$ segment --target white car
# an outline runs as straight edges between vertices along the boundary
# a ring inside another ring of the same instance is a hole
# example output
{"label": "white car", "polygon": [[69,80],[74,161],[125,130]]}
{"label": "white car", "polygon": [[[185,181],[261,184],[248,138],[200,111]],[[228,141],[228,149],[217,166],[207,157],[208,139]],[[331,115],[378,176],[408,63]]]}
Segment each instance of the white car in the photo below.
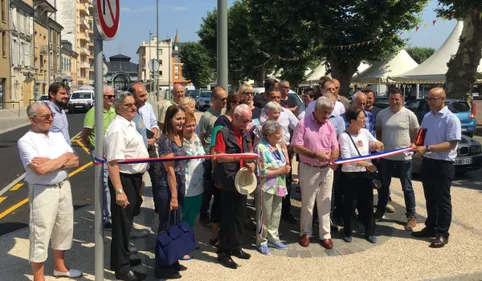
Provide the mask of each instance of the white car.
{"label": "white car", "polygon": [[94,91],[92,90],[79,90],[75,91],[71,94],[70,99],[68,103],[68,111],[69,113],[73,113],[77,111],[87,111],[94,106],[95,98]]}

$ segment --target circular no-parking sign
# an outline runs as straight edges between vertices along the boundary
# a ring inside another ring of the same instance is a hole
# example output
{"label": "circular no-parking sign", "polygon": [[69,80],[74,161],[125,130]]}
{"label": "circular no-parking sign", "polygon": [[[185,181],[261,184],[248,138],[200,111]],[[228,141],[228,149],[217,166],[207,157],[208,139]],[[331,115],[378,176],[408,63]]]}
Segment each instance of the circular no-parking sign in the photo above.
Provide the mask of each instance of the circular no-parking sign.
{"label": "circular no-parking sign", "polygon": [[99,33],[104,40],[112,40],[115,36],[117,32],[119,27],[120,9],[120,0],[94,0],[94,12],[97,28]]}

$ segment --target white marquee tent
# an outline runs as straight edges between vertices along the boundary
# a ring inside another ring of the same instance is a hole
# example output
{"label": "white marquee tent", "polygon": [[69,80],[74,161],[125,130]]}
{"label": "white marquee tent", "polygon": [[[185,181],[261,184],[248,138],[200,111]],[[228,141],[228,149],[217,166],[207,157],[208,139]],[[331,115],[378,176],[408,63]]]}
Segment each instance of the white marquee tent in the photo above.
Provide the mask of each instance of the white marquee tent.
{"label": "white marquee tent", "polygon": [[[319,79],[323,76],[327,75],[331,78],[331,74],[327,74],[327,70],[324,61],[321,61],[321,62],[308,76],[306,80],[308,82],[319,82]],[[364,62],[361,62],[357,70],[357,73],[360,73],[367,69],[370,65]]]}
{"label": "white marquee tent", "polygon": [[396,54],[391,56],[387,59],[383,61],[377,62],[372,65],[358,75],[354,75],[352,82],[357,82],[367,84],[386,84],[388,76],[395,76],[404,73],[413,69],[419,65],[417,64],[405,50],[401,50]]}
{"label": "white marquee tent", "polygon": [[[430,57],[418,66],[407,72],[397,75],[390,75],[389,79],[394,82],[399,83],[432,84],[445,83],[445,75],[448,69],[447,64],[453,54],[455,55],[459,46],[459,40],[463,27],[463,22],[459,21],[450,35],[440,48]],[[478,68],[478,72],[482,74],[482,62]]]}

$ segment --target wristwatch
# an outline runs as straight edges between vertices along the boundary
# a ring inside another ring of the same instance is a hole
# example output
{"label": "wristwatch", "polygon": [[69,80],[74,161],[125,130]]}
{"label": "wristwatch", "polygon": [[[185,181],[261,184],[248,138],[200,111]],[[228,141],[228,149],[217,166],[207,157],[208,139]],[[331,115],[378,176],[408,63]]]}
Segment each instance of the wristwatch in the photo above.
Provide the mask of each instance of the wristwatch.
{"label": "wristwatch", "polygon": [[123,189],[121,188],[117,190],[116,189],[116,194],[120,194],[124,193]]}
{"label": "wristwatch", "polygon": [[430,146],[426,146],[425,153],[430,153],[431,151],[431,150]]}

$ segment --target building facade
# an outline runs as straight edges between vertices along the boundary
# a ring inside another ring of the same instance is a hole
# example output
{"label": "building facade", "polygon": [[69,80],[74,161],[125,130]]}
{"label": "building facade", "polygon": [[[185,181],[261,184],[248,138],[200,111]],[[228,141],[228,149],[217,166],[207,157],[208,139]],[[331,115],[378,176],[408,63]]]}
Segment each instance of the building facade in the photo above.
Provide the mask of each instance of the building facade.
{"label": "building facade", "polygon": [[115,89],[120,91],[124,91],[128,90],[128,86],[133,82],[138,81],[138,64],[130,62],[131,58],[121,54],[109,57],[109,62],[106,62],[107,70],[106,79],[107,85],[112,85]]}
{"label": "building facade", "polygon": [[[139,66],[138,67],[138,77],[147,85],[149,89],[153,89],[155,84],[155,80],[154,75],[156,75],[158,79],[159,83],[159,87],[168,87],[169,83],[169,78],[170,58],[171,54],[172,42],[170,39],[159,41],[159,61],[160,67],[158,73],[154,73],[150,71],[148,63],[152,59],[157,59],[156,47],[157,45],[157,37],[153,36],[150,41],[143,41],[137,50]],[[172,78],[171,83],[172,85]]]}
{"label": "building facade", "polygon": [[63,28],[60,24],[50,17],[48,20],[49,34],[48,39],[49,37],[49,76],[48,78],[49,84],[61,80],[60,69],[60,60],[61,52],[60,54],[61,44],[61,32]]}
{"label": "building facade", "polygon": [[9,6],[7,0],[0,0],[0,101],[3,108],[12,108],[14,104],[10,104],[13,98],[10,90],[11,86],[10,73],[10,47]]}
{"label": "building facade", "polygon": [[60,73],[58,81],[62,81],[68,85],[77,85],[77,64],[78,54],[72,50],[72,44],[66,40],[61,40],[60,59]]}
{"label": "building facade", "polygon": [[176,35],[174,41],[172,45],[172,69],[171,71],[173,84],[177,84],[175,83],[181,84],[184,86],[191,86],[192,84],[190,81],[186,80],[183,74],[182,70],[183,64],[181,60],[180,53],[183,43],[180,42],[179,37],[178,31],[176,31]]}

